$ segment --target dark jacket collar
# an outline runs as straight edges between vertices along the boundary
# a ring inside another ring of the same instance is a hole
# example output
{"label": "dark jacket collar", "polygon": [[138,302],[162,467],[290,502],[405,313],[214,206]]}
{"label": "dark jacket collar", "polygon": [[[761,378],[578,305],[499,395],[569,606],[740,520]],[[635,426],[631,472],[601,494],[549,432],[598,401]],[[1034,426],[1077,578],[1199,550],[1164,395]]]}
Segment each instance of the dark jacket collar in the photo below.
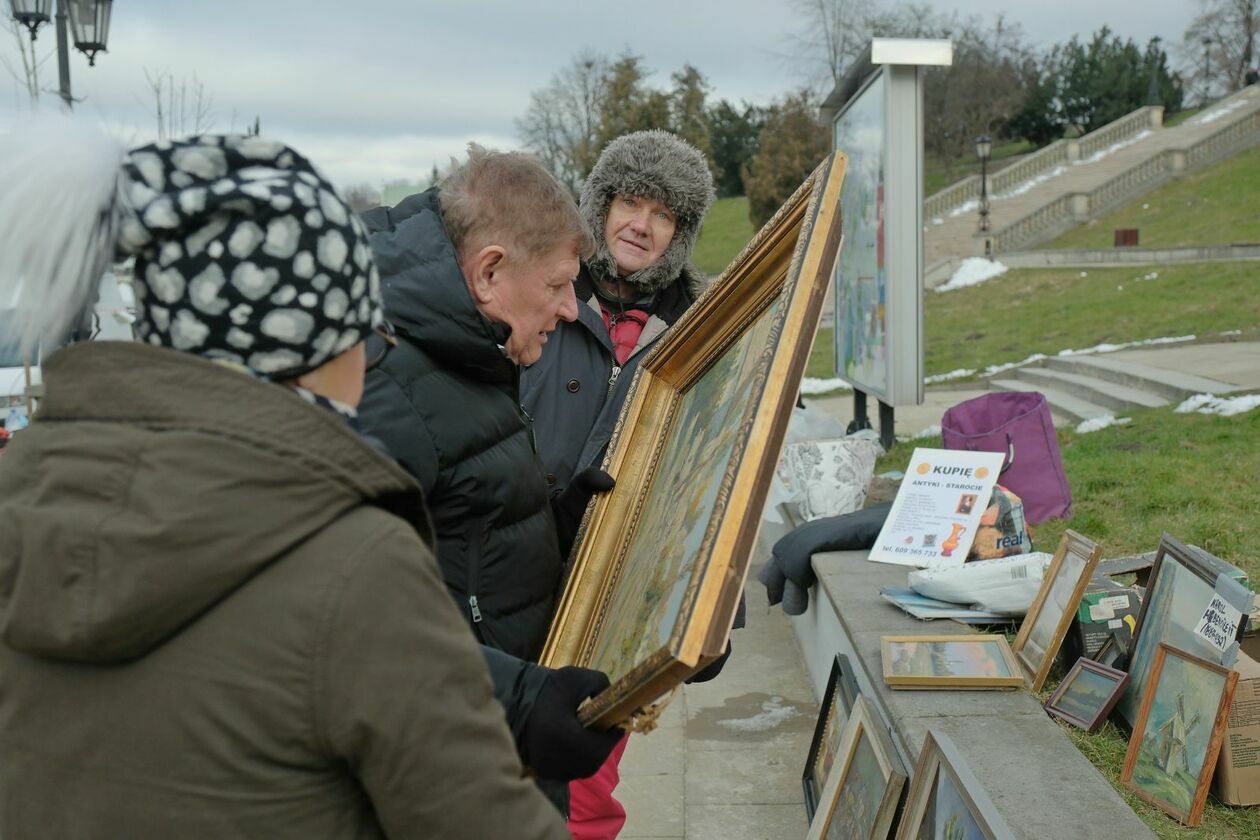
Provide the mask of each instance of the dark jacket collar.
{"label": "dark jacket collar", "polygon": [[510,331],[506,326],[489,322],[478,312],[469,292],[453,246],[443,224],[437,187],[408,197],[393,208],[376,208],[362,214],[381,276],[386,315],[401,334],[448,367],[479,381],[511,382],[515,374],[515,366],[502,352]]}

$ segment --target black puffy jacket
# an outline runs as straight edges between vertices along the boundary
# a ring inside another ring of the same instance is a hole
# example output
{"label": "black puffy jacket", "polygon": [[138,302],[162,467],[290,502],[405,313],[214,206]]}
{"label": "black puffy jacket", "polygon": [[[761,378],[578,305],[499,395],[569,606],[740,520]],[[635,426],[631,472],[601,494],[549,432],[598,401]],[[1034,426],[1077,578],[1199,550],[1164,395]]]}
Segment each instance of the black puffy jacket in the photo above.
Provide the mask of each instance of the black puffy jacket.
{"label": "black puffy jacket", "polygon": [[363,214],[382,279],[386,313],[398,334],[399,341],[369,373],[359,415],[367,433],[380,439],[390,451],[422,484],[437,534],[437,556],[446,584],[480,640],[486,645],[524,659],[535,660],[545,640],[560,580],[561,559],[548,503],[547,487],[535,450],[529,420],[519,402],[519,368],[503,354],[508,328],[487,321],[476,309],[442,221],[436,188],[410,197],[393,208],[378,208]]}

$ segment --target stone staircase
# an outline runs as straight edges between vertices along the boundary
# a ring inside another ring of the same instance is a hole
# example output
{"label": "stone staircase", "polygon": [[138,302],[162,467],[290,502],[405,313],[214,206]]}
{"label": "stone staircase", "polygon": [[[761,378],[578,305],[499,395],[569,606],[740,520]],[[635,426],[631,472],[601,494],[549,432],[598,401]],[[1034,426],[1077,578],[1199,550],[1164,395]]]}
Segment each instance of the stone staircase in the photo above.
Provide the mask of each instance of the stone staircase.
{"label": "stone staircase", "polygon": [[993,391],[1039,391],[1045,396],[1057,421],[1074,424],[1108,415],[1120,416],[1123,412],[1135,409],[1161,407],[1180,402],[1192,395],[1203,393],[1221,394],[1239,389],[1234,384],[1109,357],[1101,354],[1053,357],[1006,371],[988,383]]}
{"label": "stone staircase", "polygon": [[[996,253],[1023,250],[1046,242],[1081,222],[1098,217],[1173,178],[1209,165],[1260,141],[1260,86],[1253,85],[1209,107],[1202,113],[1172,128],[1162,128],[1162,107],[1146,107],[1079,139],[1063,140],[988,176],[990,199],[990,240]],[[926,269],[984,253],[984,240],[977,235],[979,177],[974,176],[926,199],[924,206],[924,238]]]}

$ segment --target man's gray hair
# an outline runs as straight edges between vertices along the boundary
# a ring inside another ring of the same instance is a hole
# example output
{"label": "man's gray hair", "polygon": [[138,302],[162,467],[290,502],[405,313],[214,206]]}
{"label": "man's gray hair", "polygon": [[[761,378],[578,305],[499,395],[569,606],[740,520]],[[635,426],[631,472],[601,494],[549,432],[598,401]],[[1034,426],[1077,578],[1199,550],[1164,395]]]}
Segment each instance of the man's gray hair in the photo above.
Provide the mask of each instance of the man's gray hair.
{"label": "man's gray hair", "polygon": [[595,243],[583,222],[572,196],[533,156],[518,152],[500,152],[469,143],[467,162],[457,164],[441,184],[439,195],[445,227],[461,259],[491,244],[500,244],[512,251],[524,253],[528,259],[535,259],[550,253],[561,245],[572,244],[578,258],[585,258],[594,252]]}

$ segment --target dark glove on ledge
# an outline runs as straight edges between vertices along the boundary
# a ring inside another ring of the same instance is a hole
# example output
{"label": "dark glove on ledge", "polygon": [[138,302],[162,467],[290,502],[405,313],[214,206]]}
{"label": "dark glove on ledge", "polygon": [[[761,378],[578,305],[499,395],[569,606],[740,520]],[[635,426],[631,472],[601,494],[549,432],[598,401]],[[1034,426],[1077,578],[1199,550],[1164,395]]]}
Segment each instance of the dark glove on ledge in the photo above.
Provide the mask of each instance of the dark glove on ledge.
{"label": "dark glove on ledge", "polygon": [[562,492],[553,500],[552,504],[558,539],[562,557],[568,557],[590,500],[597,493],[607,492],[615,488],[615,481],[608,473],[597,467],[590,467],[577,473]]}
{"label": "dark glove on ledge", "polygon": [[820,552],[869,549],[875,543],[893,503],[886,502],[844,515],[819,519],[799,526],[776,542],[769,559],[758,573],[758,580],[766,586],[769,603],[773,605],[782,602],[784,611],[790,615],[802,615],[808,607],[808,591],[817,581],[811,562],[812,554]]}
{"label": "dark glove on ledge", "polygon": [[599,693],[609,686],[609,680],[602,672],[571,666],[550,670],[525,723],[519,741],[522,762],[543,779],[568,781],[590,777],[598,770],[625,734],[622,729],[616,727],[604,732],[587,729],[578,722],[576,712],[582,701]]}

